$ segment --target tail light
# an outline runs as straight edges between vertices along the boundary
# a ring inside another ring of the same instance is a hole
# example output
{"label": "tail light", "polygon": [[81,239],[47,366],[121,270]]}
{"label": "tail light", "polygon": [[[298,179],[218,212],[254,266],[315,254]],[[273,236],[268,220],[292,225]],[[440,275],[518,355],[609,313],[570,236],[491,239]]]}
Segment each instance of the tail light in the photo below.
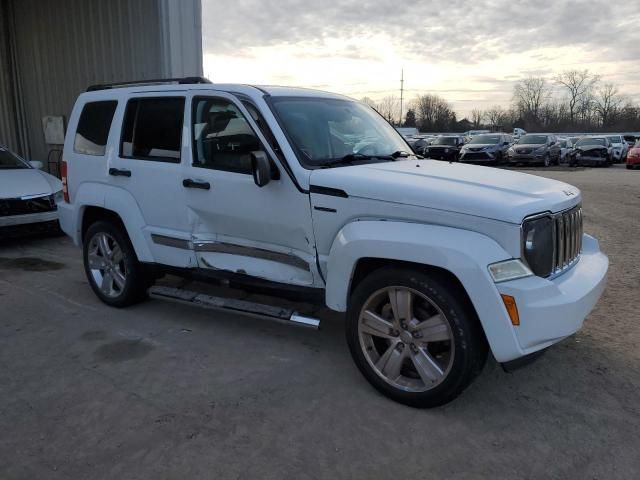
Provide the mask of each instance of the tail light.
{"label": "tail light", "polygon": [[68,192],[68,167],[67,162],[63,159],[61,163],[61,179],[63,186],[63,198],[66,203],[70,203],[69,193]]}

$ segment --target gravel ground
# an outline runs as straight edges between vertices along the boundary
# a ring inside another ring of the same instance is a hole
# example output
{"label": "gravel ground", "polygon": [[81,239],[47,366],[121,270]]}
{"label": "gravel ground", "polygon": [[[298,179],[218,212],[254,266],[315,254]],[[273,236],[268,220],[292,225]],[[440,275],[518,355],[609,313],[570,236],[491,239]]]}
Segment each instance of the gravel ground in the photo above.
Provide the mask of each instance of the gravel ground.
{"label": "gravel ground", "polygon": [[439,409],[421,411],[398,405],[377,394],[359,374],[348,356],[340,316],[322,311],[323,328],[318,331],[153,300],[122,311],[103,306],[90,291],[81,268],[80,252],[65,237],[0,243],[0,479],[130,479],[189,478],[242,479],[523,478],[637,479],[640,471],[640,315],[637,304],[640,281],[640,172],[629,172],[618,166],[610,169],[550,170],[533,172],[577,185],[583,190],[586,231],[598,237],[611,262],[608,289],[581,332],[548,350],[536,363],[510,374],[490,360],[481,376],[457,401]]}

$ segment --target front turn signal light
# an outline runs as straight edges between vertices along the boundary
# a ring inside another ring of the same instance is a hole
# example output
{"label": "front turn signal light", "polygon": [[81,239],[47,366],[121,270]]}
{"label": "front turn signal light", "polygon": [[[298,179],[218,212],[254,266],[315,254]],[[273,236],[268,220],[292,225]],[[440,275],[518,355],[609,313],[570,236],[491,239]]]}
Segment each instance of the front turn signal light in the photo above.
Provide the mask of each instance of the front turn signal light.
{"label": "front turn signal light", "polygon": [[520,320],[516,302],[515,298],[511,295],[501,294],[502,299],[510,318],[512,325],[516,326],[520,326]]}

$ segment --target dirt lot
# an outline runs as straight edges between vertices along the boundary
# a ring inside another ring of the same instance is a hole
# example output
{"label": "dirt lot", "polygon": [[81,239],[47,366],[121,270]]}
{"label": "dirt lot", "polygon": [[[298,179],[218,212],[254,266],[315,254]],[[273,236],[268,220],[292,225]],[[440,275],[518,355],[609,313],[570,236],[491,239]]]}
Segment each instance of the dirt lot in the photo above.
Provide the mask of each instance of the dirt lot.
{"label": "dirt lot", "polygon": [[552,348],[534,364],[509,375],[491,360],[478,380],[456,401],[440,409],[421,411],[395,404],[376,393],[358,373],[347,352],[340,317],[323,311],[323,329],[317,331],[153,300],[126,310],[113,310],[99,303],[85,282],[79,251],[65,238],[11,242],[0,245],[0,479],[82,479],[195,478],[228,479],[527,478],[632,479],[640,476],[640,315],[638,306],[640,279],[640,173],[617,168],[577,171],[547,171],[542,174],[578,185],[583,190],[586,230],[598,237],[611,262],[608,290],[581,332]]}

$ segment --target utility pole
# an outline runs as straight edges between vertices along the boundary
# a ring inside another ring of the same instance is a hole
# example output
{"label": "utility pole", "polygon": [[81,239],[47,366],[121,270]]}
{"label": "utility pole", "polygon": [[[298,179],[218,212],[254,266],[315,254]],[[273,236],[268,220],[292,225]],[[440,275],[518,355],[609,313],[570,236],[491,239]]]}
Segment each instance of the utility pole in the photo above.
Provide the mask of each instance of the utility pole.
{"label": "utility pole", "polygon": [[401,69],[400,90],[400,113],[399,126],[402,126],[403,103],[403,86],[404,82],[403,75],[403,68]]}

